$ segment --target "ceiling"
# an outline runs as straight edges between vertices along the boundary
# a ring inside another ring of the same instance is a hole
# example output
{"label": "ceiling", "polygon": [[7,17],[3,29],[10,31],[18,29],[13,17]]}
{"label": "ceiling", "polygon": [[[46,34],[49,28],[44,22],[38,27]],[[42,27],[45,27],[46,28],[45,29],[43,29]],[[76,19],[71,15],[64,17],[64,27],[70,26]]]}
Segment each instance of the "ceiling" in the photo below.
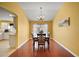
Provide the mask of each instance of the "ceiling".
{"label": "ceiling", "polygon": [[39,20],[38,16],[39,17],[41,13],[40,11],[40,7],[42,7],[42,13],[44,17],[45,22],[46,21],[50,20],[54,18],[56,14],[59,9],[63,4],[63,2],[19,2],[18,4],[20,5],[26,14],[29,19],[30,20],[34,21],[38,21]]}
{"label": "ceiling", "polygon": [[1,7],[0,8],[0,20],[11,21],[12,18],[14,18],[9,15],[13,15],[13,14]]}

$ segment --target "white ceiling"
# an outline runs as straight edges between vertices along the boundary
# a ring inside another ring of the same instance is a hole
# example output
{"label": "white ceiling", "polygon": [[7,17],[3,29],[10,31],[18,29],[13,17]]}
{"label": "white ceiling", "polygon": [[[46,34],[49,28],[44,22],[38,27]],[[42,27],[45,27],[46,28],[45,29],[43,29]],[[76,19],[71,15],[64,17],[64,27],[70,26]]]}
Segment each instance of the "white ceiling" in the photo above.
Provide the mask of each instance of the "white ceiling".
{"label": "white ceiling", "polygon": [[54,18],[57,12],[63,3],[64,2],[19,2],[19,4],[22,8],[26,14],[29,19],[30,20],[34,21],[38,21],[39,20],[38,17],[39,17],[41,13],[40,12],[40,7],[43,7],[42,12],[43,15],[45,16],[44,19],[46,21],[50,20]]}
{"label": "white ceiling", "polygon": [[0,8],[0,20],[1,20],[12,21],[10,20],[14,17],[9,16],[12,15],[13,15],[13,14],[1,7]]}

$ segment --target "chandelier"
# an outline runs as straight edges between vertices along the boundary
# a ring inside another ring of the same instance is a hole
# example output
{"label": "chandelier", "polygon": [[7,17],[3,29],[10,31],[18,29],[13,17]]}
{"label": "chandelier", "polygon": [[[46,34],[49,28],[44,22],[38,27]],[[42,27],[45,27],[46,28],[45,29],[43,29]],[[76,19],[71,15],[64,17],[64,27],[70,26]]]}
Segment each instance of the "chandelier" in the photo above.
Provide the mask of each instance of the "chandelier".
{"label": "chandelier", "polygon": [[40,7],[40,16],[38,17],[40,21],[44,21],[44,20],[43,11],[42,13],[43,9],[44,8]]}

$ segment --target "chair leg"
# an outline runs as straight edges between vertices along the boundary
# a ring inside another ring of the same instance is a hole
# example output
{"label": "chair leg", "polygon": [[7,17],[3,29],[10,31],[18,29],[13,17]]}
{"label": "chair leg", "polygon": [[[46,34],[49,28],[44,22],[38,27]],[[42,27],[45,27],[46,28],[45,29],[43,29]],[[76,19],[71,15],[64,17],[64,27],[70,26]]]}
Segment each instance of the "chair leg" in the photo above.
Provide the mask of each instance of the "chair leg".
{"label": "chair leg", "polygon": [[48,51],[49,49],[49,40],[48,42]]}
{"label": "chair leg", "polygon": [[38,46],[38,51],[39,49],[39,44]]}
{"label": "chair leg", "polygon": [[45,44],[44,46],[44,52],[45,50]]}
{"label": "chair leg", "polygon": [[34,50],[34,42],[33,44],[33,52]]}
{"label": "chair leg", "polygon": [[35,43],[33,43],[33,52],[35,49]]}
{"label": "chair leg", "polygon": [[48,51],[49,49],[49,43],[48,45]]}

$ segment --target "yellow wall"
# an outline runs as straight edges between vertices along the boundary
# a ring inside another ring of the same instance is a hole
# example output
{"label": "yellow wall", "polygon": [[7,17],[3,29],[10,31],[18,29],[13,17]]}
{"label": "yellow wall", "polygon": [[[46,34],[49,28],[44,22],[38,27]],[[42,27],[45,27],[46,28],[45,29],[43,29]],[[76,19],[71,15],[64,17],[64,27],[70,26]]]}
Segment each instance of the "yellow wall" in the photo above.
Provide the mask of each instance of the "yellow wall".
{"label": "yellow wall", "polygon": [[1,1],[0,6],[1,7],[2,7],[13,13],[15,13],[17,15],[16,19],[16,23],[17,29],[16,27],[17,33],[17,41],[18,45],[19,45],[25,41],[25,40],[29,40],[29,22],[26,16],[20,6],[16,3],[13,3],[9,2],[11,3],[7,2],[8,3],[4,2],[2,3]]}
{"label": "yellow wall", "polygon": [[[69,2],[71,3],[64,3],[64,4],[59,11],[56,16],[53,22],[53,33],[54,39],[61,43],[63,45],[74,53],[78,56],[79,56],[79,3],[74,2],[76,3]],[[59,27],[58,25],[59,21],[60,20],[62,20],[67,17],[70,17],[70,26]]]}
{"label": "yellow wall", "polygon": [[50,32],[50,36],[52,39],[52,21],[42,21],[44,22],[38,21],[30,21],[29,25],[30,23],[29,29],[30,29],[29,33],[30,31],[30,38],[31,36],[32,31],[33,33],[32,28],[33,28],[32,25],[35,24],[48,24],[48,32]]}

